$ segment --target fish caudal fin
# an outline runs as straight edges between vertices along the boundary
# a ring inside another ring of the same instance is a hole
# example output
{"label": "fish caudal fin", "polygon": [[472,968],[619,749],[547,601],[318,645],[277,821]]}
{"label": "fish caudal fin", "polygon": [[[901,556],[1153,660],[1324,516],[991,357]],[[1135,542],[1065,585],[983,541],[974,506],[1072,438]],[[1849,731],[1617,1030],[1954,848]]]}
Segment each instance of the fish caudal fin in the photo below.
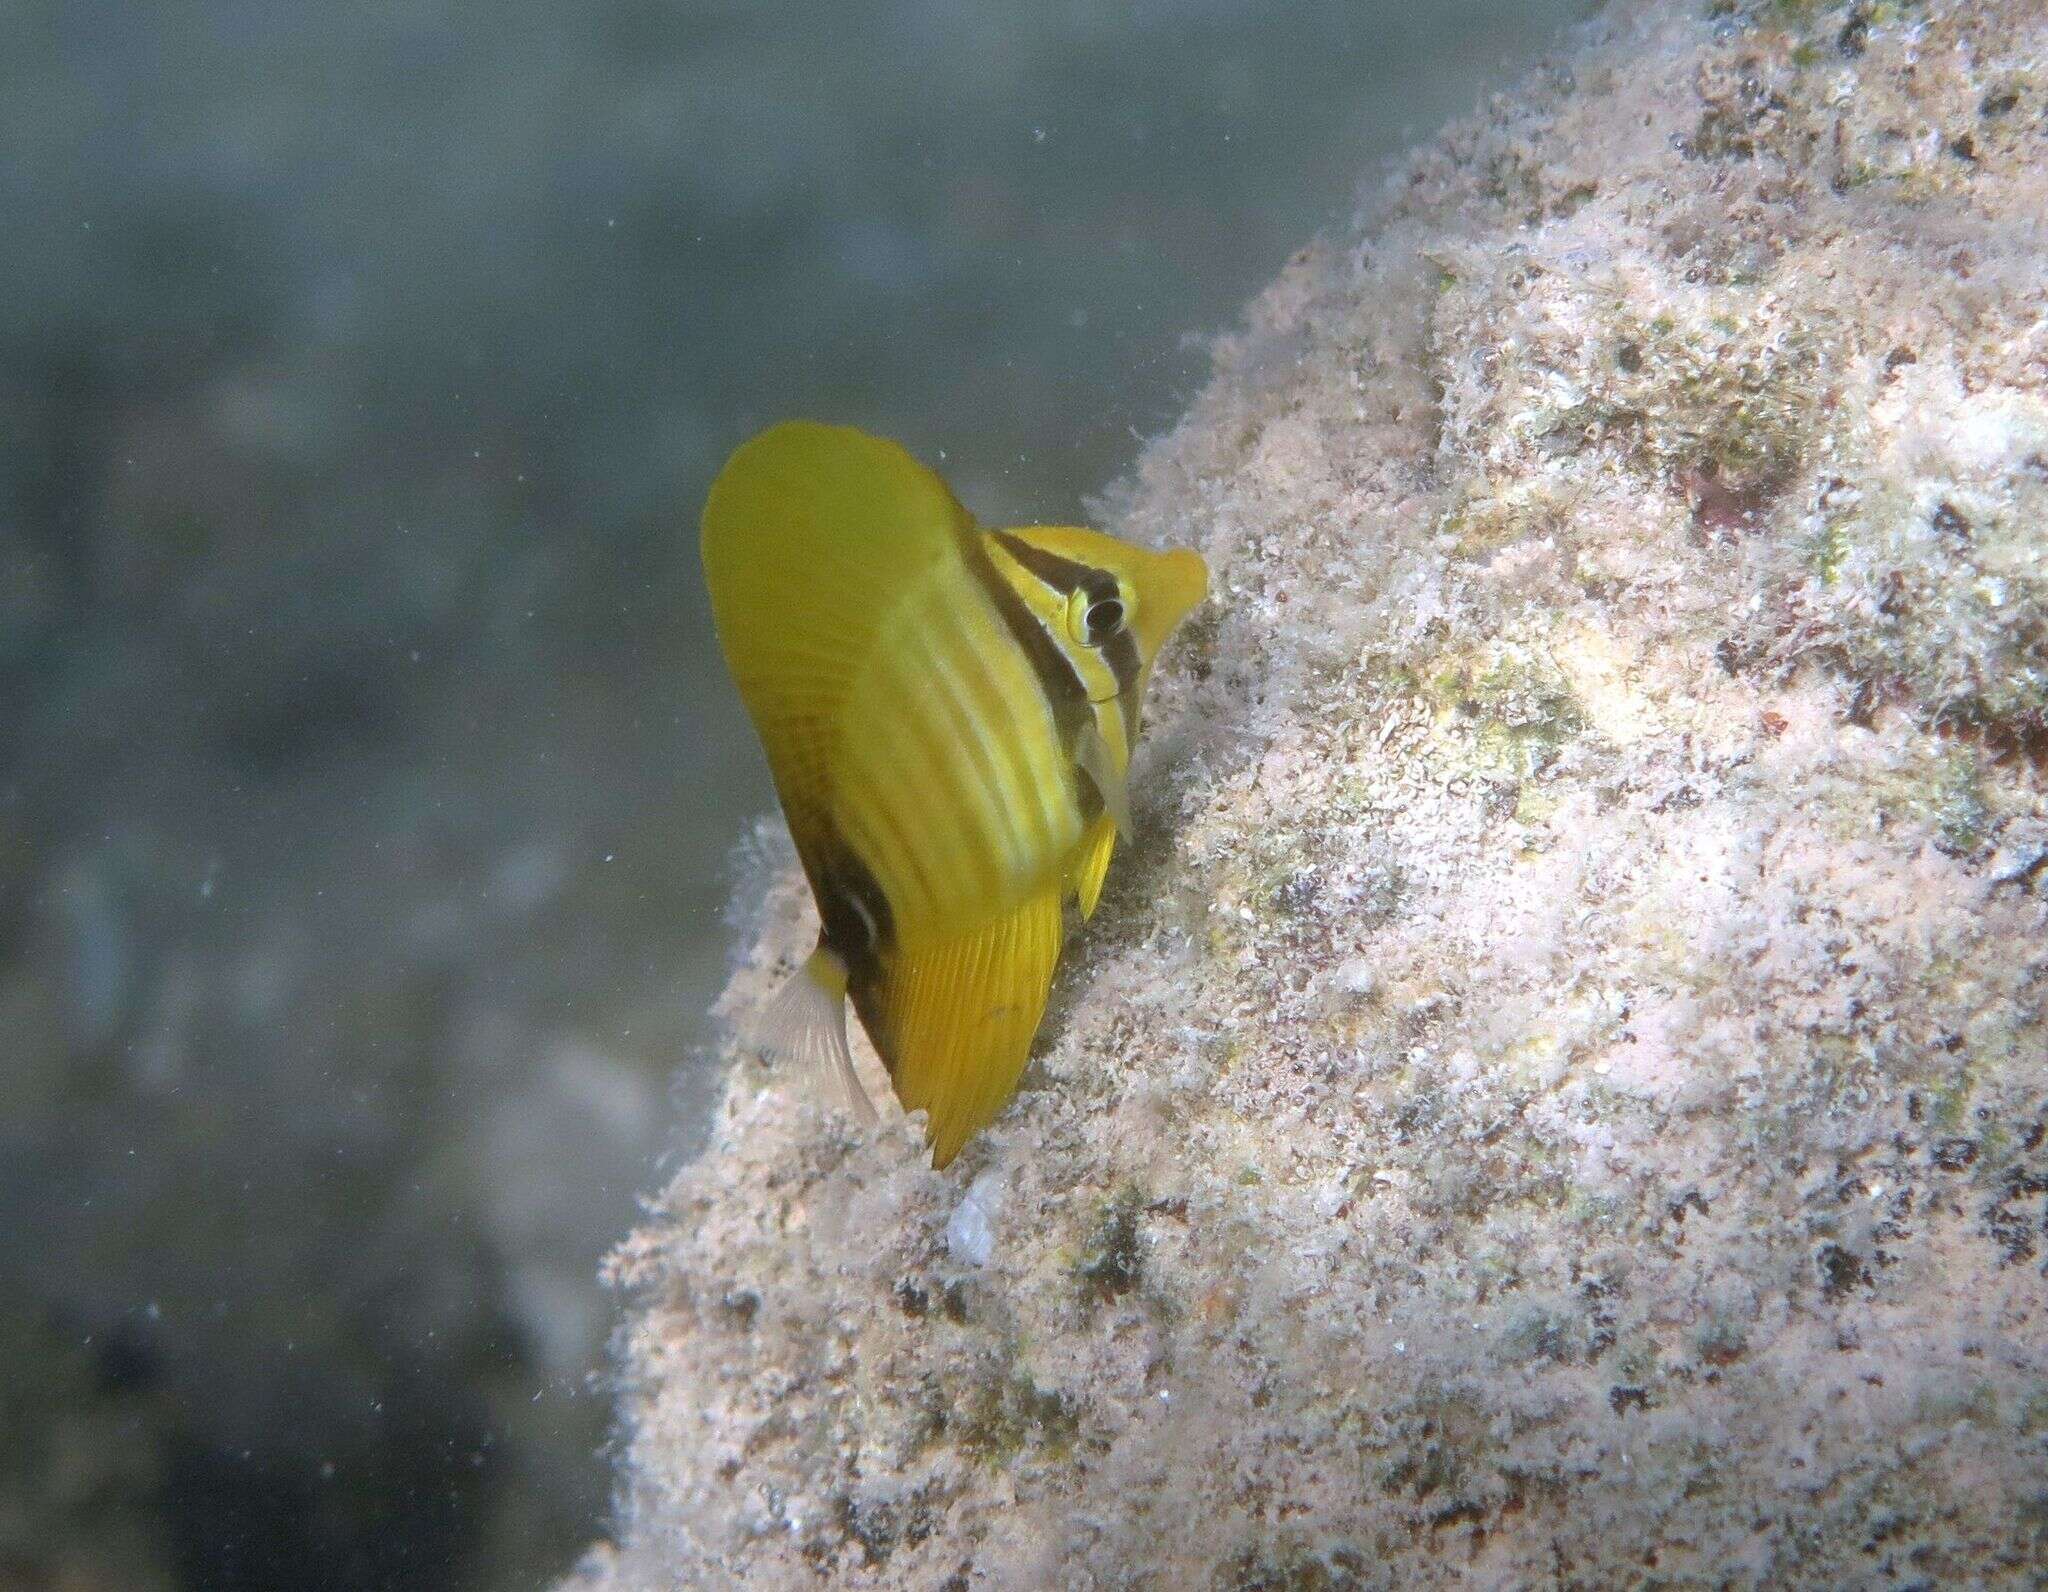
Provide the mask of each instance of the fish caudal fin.
{"label": "fish caudal fin", "polygon": [[887,960],[879,984],[859,995],[862,1016],[890,1068],[897,1095],[905,1110],[927,1110],[934,1167],[947,1166],[970,1136],[992,1119],[1015,1089],[1044,1010],[1062,939],[1061,887],[1058,883],[979,929],[941,940],[901,945]]}
{"label": "fish caudal fin", "polygon": [[755,1047],[769,1057],[794,1063],[809,1085],[835,1100],[865,1126],[880,1120],[854,1069],[846,1028],[846,969],[838,956],[821,945],[782,987],[761,1014],[750,1036]]}

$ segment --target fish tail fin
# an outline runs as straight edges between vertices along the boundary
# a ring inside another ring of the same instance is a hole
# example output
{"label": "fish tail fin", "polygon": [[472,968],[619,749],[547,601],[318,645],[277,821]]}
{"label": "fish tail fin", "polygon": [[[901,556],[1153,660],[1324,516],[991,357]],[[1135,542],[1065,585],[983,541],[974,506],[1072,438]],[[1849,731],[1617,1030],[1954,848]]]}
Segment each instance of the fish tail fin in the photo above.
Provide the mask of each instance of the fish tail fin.
{"label": "fish tail fin", "polygon": [[864,1125],[872,1126],[880,1120],[854,1069],[846,1028],[847,969],[842,959],[821,943],[798,971],[787,980],[760,1015],[750,1034],[751,1043],[766,1056],[794,1062],[808,1083],[833,1098]]}

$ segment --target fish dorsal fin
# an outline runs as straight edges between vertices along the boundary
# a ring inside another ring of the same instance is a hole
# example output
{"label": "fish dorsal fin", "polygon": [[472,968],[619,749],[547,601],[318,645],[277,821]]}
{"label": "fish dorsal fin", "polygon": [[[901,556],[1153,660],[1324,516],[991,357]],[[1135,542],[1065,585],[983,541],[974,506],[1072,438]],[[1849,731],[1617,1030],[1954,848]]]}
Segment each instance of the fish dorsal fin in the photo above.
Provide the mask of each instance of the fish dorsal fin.
{"label": "fish dorsal fin", "polygon": [[1105,812],[1095,822],[1083,839],[1071,871],[1070,882],[1082,919],[1092,917],[1097,905],[1118,835],[1115,820]]}
{"label": "fish dorsal fin", "polygon": [[939,560],[957,555],[960,537],[974,522],[943,482],[901,447],[853,428],[797,420],[772,427],[736,450],[713,484],[701,520],[701,554],[718,636],[740,693],[756,723],[800,851],[818,831],[829,801],[828,765],[838,718],[856,671],[897,602]]}
{"label": "fish dorsal fin", "polygon": [[855,996],[864,1022],[889,1068],[899,1101],[906,1111],[927,1110],[934,1167],[945,1167],[970,1136],[992,1119],[1016,1087],[1044,1009],[1062,940],[1061,881],[979,928],[946,938],[905,942],[887,956],[879,982]]}

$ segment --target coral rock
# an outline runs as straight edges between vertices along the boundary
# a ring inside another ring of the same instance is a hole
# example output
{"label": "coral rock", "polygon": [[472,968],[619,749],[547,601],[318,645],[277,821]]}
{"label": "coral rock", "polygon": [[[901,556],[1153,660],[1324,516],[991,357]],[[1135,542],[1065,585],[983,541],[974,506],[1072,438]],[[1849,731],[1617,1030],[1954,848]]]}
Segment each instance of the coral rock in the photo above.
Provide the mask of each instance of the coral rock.
{"label": "coral rock", "polygon": [[[2048,1564],[2048,910],[2048,76],[2048,15],[2035,3],[1618,5],[1556,66],[1413,156],[1370,200],[1352,233],[1305,249],[1219,348],[1213,384],[1102,510],[1119,535],[1204,548],[1216,597],[1164,660],[1140,795],[1139,837],[1069,958],[1024,1091],[947,1175],[926,1170],[914,1122],[863,1135],[751,1060],[736,1061],[711,1141],[610,1265],[627,1294],[620,1521],[575,1585],[1292,1587],[1576,1584],[2019,1585]],[[806,944],[808,903],[787,864],[775,878],[724,1005],[751,1011]]]}

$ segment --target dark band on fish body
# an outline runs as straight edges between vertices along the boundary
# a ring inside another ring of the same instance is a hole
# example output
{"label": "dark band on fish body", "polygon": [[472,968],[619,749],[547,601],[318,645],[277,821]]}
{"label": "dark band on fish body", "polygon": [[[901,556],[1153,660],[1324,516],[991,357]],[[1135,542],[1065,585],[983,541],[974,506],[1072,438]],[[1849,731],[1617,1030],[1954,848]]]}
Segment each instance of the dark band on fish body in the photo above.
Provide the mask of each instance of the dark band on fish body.
{"label": "dark band on fish body", "polygon": [[[1115,574],[1038,548],[1012,533],[998,531],[993,533],[1002,546],[1022,567],[1053,590],[1070,595],[1077,591],[1085,593],[1090,605],[1106,601],[1123,602]],[[1119,628],[1097,647],[1117,682],[1120,696],[1129,692],[1137,680],[1140,665],[1136,644],[1127,626]]]}
{"label": "dark band on fish body", "polygon": [[[1011,634],[1028,659],[1046,697],[1063,742],[1068,741],[1090,717],[1087,686],[1072,662],[1059,648],[1015,589],[1003,577],[976,536],[971,534],[964,538],[968,565],[982,585]],[[1017,546],[1036,552],[1004,532],[992,533],[1014,557]]]}
{"label": "dark band on fish body", "polygon": [[806,859],[823,926],[822,941],[846,963],[850,982],[864,987],[879,977],[881,959],[895,943],[893,915],[884,890],[857,854],[834,835],[818,851],[814,866]]}
{"label": "dark band on fish body", "polygon": [[1079,815],[1084,828],[1094,823],[1106,809],[1106,802],[1094,780],[1084,773],[1080,773],[1075,780],[1076,799]]}

